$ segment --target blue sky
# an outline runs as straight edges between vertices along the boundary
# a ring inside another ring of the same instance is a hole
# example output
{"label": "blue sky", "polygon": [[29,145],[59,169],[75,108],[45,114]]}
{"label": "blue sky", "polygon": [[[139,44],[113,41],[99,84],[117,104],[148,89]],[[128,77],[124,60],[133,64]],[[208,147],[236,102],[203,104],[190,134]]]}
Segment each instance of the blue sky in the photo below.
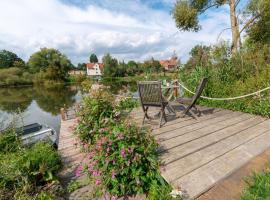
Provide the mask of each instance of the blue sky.
{"label": "blue sky", "polygon": [[[164,59],[170,57],[174,50],[183,62],[187,60],[190,49],[197,44],[212,44],[217,42],[217,37],[221,30],[230,26],[228,11],[227,7],[220,9],[213,9],[207,12],[200,20],[203,29],[197,33],[187,32],[181,32],[175,28],[175,24],[170,14],[170,12],[175,0],[37,0],[0,0],[0,18],[6,20],[0,20],[0,49],[6,49],[15,52],[24,59],[27,60],[31,54],[43,47],[56,48],[68,56],[74,64],[81,62],[87,62],[90,53],[96,53],[99,58],[108,52],[120,60],[137,60],[142,61],[153,57],[157,59]],[[228,31],[222,35],[222,40],[229,40],[231,33]]]}

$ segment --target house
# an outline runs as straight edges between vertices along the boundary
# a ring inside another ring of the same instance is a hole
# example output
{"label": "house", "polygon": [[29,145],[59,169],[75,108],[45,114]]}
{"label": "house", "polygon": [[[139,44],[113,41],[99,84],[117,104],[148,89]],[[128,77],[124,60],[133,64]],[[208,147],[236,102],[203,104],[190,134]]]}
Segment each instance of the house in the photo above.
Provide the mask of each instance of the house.
{"label": "house", "polygon": [[87,71],[87,75],[90,76],[98,76],[98,77],[102,75],[103,66],[105,66],[101,63],[87,63],[86,65]]}
{"label": "house", "polygon": [[165,70],[173,71],[174,70],[178,68],[179,64],[179,62],[177,57],[174,52],[174,55],[168,60],[160,60],[160,62],[161,66],[165,68]]}
{"label": "house", "polygon": [[72,70],[68,72],[70,76],[71,75],[84,75],[87,73],[85,71],[81,70]]}

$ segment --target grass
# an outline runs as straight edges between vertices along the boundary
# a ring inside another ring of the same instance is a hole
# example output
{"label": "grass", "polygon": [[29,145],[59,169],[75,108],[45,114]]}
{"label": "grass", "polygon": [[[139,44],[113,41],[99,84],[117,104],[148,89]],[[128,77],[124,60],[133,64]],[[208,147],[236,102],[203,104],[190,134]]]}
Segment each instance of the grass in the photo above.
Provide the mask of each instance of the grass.
{"label": "grass", "polygon": [[241,196],[241,200],[269,200],[270,198],[270,172],[264,172],[266,173],[259,174],[255,174],[251,177],[250,177],[246,180],[247,186],[247,187],[243,192]]}

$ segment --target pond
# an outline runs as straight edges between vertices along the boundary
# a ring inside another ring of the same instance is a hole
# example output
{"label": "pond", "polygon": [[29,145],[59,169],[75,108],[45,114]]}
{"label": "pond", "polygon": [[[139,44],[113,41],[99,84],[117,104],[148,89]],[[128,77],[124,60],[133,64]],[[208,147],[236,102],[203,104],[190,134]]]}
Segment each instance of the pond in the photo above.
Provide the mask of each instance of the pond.
{"label": "pond", "polygon": [[[7,124],[15,118],[17,123],[26,125],[33,123],[39,123],[48,125],[53,128],[59,133],[61,120],[60,115],[60,110],[63,106],[70,107],[76,102],[79,102],[84,94],[80,86],[71,85],[73,86],[61,86],[54,88],[46,88],[41,86],[27,87],[0,88],[0,131],[3,127],[3,124]],[[116,94],[120,90],[124,89],[133,92],[137,90],[136,86],[136,82],[116,81],[107,81],[101,83],[110,87],[110,91]]]}
{"label": "pond", "polygon": [[25,125],[38,122],[42,124],[46,124],[54,128],[58,133],[60,128],[60,110],[64,105],[68,107],[81,100],[82,96],[82,91],[80,87],[76,86],[60,86],[56,88],[52,88],[38,87],[27,87],[5,88],[0,88],[0,119],[1,125],[7,124],[11,121],[15,119],[17,123]]}

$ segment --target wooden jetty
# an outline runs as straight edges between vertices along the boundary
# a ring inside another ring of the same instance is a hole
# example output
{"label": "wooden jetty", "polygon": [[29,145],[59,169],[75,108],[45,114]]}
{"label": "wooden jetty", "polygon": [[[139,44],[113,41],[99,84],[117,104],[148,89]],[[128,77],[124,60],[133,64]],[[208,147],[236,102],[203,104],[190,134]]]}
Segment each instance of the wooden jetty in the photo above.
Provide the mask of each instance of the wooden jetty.
{"label": "wooden jetty", "polygon": [[[150,122],[152,129],[152,133],[160,143],[160,157],[161,161],[165,167],[165,171],[162,171],[162,176],[175,188],[179,188],[186,191],[190,199],[198,197],[205,192],[236,171],[247,163],[253,158],[266,150],[270,147],[270,120],[262,117],[244,113],[220,109],[201,108],[203,115],[197,120],[191,117],[177,118],[172,117],[169,122],[162,127],[158,129],[158,120]],[[131,116],[136,122],[141,123],[143,115],[141,108],[134,110]],[[152,113],[158,113],[152,109]]]}
{"label": "wooden jetty", "polygon": [[[161,163],[166,167],[162,172],[162,176],[175,188],[179,188],[186,191],[190,199],[197,198],[204,194],[202,199],[210,199],[211,195],[206,198],[205,192],[209,191],[212,187],[217,187],[220,183],[233,174],[238,173],[238,183],[247,173],[239,173],[243,167],[257,156],[270,148],[270,120],[262,117],[244,113],[220,109],[201,107],[202,115],[197,120],[189,116],[182,118],[178,118],[174,116],[169,116],[169,121],[159,129],[158,125],[159,119],[148,121],[147,125],[151,127],[152,133],[160,143],[159,151]],[[63,128],[70,126],[75,123],[74,119],[62,121],[60,135],[59,146],[64,160],[74,159],[81,163],[83,158],[78,151],[69,146],[69,151],[65,150],[66,143],[69,143],[69,130]],[[143,114],[141,107],[131,111],[130,117],[139,124],[142,122]],[[224,196],[228,193],[234,193],[233,188],[227,187],[226,189],[218,190],[220,197]],[[154,116],[158,111],[154,109],[150,110],[150,114]],[[183,108],[173,105],[177,111]],[[266,155],[270,158],[270,152]],[[223,198],[211,198],[214,199],[221,199]]]}

